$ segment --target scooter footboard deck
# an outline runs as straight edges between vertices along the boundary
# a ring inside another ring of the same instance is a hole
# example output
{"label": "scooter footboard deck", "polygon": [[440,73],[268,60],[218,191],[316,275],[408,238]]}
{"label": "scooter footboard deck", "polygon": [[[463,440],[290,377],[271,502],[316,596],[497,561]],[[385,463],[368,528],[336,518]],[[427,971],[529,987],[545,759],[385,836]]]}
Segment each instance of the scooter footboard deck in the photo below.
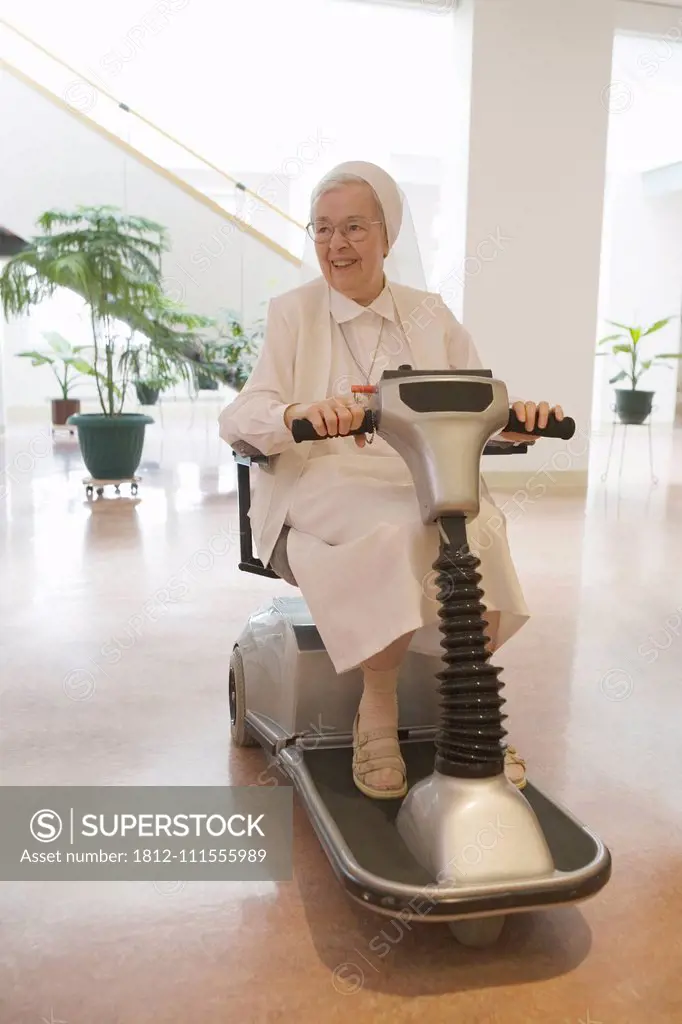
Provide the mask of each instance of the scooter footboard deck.
{"label": "scooter footboard deck", "polygon": [[[607,883],[611,869],[610,853],[596,836],[529,782],[523,791],[540,822],[555,863],[553,876],[520,882],[465,885],[439,884],[414,858],[395,827],[401,800],[373,800],[360,793],[352,783],[352,749],[348,747],[322,747],[314,749],[281,750],[280,763],[295,785],[334,870],[351,896],[374,910],[392,916],[436,922],[473,915],[521,912],[552,905],[573,903],[591,897]],[[435,749],[432,741],[408,741],[401,745],[410,787],[432,773]],[[503,823],[491,822],[490,829],[503,827]],[[425,914],[424,902],[432,904]]]}

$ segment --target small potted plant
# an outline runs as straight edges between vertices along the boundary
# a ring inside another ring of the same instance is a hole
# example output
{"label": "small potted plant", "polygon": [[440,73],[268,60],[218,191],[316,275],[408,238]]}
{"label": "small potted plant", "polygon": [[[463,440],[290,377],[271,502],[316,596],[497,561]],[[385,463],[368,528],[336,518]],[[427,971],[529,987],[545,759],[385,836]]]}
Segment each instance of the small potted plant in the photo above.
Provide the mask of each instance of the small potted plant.
{"label": "small potted plant", "polygon": [[18,357],[30,359],[33,366],[49,366],[57,380],[62,397],[51,400],[51,422],[53,427],[65,426],[70,416],[80,412],[80,400],[71,397],[71,391],[76,386],[79,376],[90,374],[90,364],[79,354],[86,350],[87,346],[74,346],[57,332],[42,332],[51,350],[42,352],[34,350],[17,353]]}
{"label": "small potted plant", "polygon": [[202,353],[196,357],[196,365],[194,369],[195,386],[197,391],[217,391],[222,380],[222,348],[217,342],[209,340],[204,343]]}
{"label": "small potted plant", "polygon": [[155,406],[161,393],[168,390],[180,381],[182,376],[178,371],[176,364],[162,353],[154,350],[148,339],[143,339],[141,343],[132,348],[129,353],[130,376],[135,388],[137,399],[141,406]]}
{"label": "small potted plant", "polygon": [[249,328],[245,328],[235,313],[224,309],[217,321],[217,336],[204,342],[202,353],[196,358],[195,377],[197,390],[217,390],[221,382],[237,391],[241,390],[250,376],[259,352],[263,334],[263,321],[258,321]]}
{"label": "small potted plant", "polygon": [[[672,368],[666,360],[677,360],[682,358],[682,353],[663,352],[644,359],[641,344],[643,339],[667,326],[675,317],[668,317],[655,322],[645,329],[638,326],[631,326],[612,321],[606,322],[620,329],[618,333],[611,334],[599,340],[598,346],[611,344],[610,352],[598,351],[597,356],[614,355],[619,360],[621,368],[609,381],[611,385],[627,379],[631,385],[627,388],[615,388],[616,404],[615,408],[620,421],[625,424],[643,424],[651,412],[655,392],[638,389],[638,384],[643,375],[653,367],[661,366]],[[625,359],[625,367],[621,362]]]}
{"label": "small potted plant", "polygon": [[234,312],[227,310],[218,318],[218,327],[222,351],[222,359],[225,364],[225,384],[240,392],[252,371],[259,353],[263,335],[263,324],[260,319],[249,328],[244,327]]}

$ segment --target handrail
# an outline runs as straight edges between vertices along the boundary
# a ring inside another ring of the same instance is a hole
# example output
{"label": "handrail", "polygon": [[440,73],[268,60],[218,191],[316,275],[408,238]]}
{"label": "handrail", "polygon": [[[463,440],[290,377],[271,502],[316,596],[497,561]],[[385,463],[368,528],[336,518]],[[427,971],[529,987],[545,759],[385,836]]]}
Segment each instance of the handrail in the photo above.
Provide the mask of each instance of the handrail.
{"label": "handrail", "polygon": [[82,73],[12,24],[0,15],[0,23],[73,74],[77,76],[79,80],[87,84],[112,101],[123,111],[131,114],[156,131],[165,138],[182,149],[230,182],[240,191],[255,198],[260,203],[302,230],[306,226],[249,188],[222,169],[184,143],[183,143],[106,90],[100,85],[95,83]]}
{"label": "handrail", "polygon": [[219,216],[235,225],[238,229],[248,234],[297,267],[301,267],[301,259],[248,223],[226,210],[207,195],[162,166],[91,118],[77,110],[52,91],[21,71],[4,58],[0,57],[0,70],[5,69],[8,73],[34,90],[75,119],[87,125],[90,130],[98,133],[131,157],[165,178],[198,202],[206,206]]}

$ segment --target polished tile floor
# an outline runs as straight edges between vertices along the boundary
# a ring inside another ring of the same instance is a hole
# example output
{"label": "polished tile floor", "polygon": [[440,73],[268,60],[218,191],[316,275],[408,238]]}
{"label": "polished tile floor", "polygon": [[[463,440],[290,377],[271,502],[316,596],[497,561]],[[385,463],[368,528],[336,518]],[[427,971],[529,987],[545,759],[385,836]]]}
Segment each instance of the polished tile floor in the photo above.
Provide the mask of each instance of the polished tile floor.
{"label": "polished tile floor", "polygon": [[[548,494],[510,515],[510,538],[534,618],[502,652],[512,739],[528,758],[533,779],[599,833],[613,852],[614,872],[608,887],[586,904],[511,919],[498,946],[483,952],[458,947],[444,925],[395,929],[349,902],[337,884],[301,808],[294,809],[294,880],[287,883],[0,883],[0,1021],[4,1024],[169,1024],[238,1021],[470,1022],[474,1024],[662,1024],[682,1020],[682,744],[682,435],[660,432],[654,436],[658,486],[650,486],[644,434],[631,441],[621,480],[615,460],[609,483],[600,481],[608,437],[596,437],[588,497]],[[250,610],[289,587],[237,572],[236,499],[230,454],[201,417],[193,424],[176,421],[149,429],[138,499],[110,496],[86,503],[78,450],[68,438],[52,442],[44,426],[14,428],[0,442],[0,672],[0,767],[3,785],[213,785],[254,783],[264,765],[262,752],[229,747],[226,668],[232,643]],[[371,953],[383,928],[390,934],[390,953]]]}

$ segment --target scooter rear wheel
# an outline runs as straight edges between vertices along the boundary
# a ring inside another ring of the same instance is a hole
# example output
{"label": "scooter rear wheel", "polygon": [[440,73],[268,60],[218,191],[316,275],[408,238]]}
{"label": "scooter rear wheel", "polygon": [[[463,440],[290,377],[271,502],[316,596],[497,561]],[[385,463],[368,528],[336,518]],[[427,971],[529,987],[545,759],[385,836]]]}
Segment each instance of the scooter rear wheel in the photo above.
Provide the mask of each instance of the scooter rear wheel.
{"label": "scooter rear wheel", "polygon": [[229,674],[229,697],[231,728],[231,738],[234,745],[240,747],[256,746],[257,742],[248,731],[245,720],[246,705],[245,678],[242,656],[238,646],[235,646],[231,656]]}
{"label": "scooter rear wheel", "polygon": [[496,943],[502,932],[506,919],[504,914],[490,917],[457,920],[448,923],[450,930],[457,941],[464,946],[472,948],[486,948]]}

